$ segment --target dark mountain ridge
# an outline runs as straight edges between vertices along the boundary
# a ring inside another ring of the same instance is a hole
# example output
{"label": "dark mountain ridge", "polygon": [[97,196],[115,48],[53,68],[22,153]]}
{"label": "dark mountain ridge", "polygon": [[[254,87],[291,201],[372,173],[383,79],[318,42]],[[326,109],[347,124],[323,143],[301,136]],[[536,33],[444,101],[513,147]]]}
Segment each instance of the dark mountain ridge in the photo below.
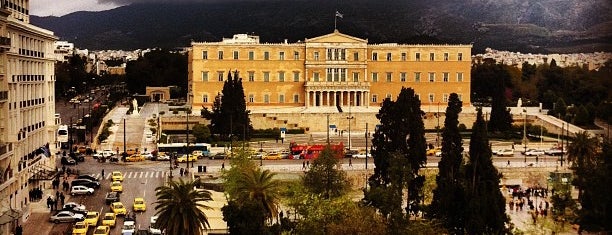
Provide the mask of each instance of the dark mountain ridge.
{"label": "dark mountain ridge", "polygon": [[337,21],[338,29],[343,33],[366,39],[371,43],[397,42],[402,43],[474,43],[474,52],[481,52],[486,46],[498,49],[525,52],[555,52],[560,53],[602,51],[611,51],[612,21],[610,2],[606,0],[585,0],[581,1],[567,0],[504,0],[494,1],[472,0],[403,1],[397,0],[356,0],[343,2],[320,0],[295,0],[291,1],[263,0],[259,1],[196,3],[160,3],[134,4],[102,12],[78,12],[59,17],[31,17],[32,23],[55,32],[61,39],[73,42],[80,48],[97,49],[129,49],[159,47],[168,48],[188,46],[191,41],[217,41],[237,33],[251,33],[260,36],[262,42],[298,41],[332,32],[334,27],[334,14],[336,9],[345,15]]}

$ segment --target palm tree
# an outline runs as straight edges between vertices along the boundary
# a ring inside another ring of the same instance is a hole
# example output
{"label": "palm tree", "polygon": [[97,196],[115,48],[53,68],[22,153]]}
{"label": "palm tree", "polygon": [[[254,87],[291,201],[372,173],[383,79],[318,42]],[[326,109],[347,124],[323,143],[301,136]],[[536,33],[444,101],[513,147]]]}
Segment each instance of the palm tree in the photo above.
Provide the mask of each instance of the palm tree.
{"label": "palm tree", "polygon": [[590,174],[590,170],[595,169],[597,158],[597,150],[599,145],[596,137],[590,137],[589,133],[585,131],[576,134],[574,141],[568,146],[568,161],[572,163],[570,167],[574,170],[576,177],[574,183],[579,189],[579,198],[581,197],[583,189],[582,189],[585,182],[583,182],[586,174]]}
{"label": "palm tree", "polygon": [[242,172],[242,177],[237,181],[236,190],[238,194],[236,200],[241,201],[254,201],[260,204],[265,210],[266,215],[264,216],[268,219],[276,218],[278,214],[278,205],[280,201],[279,188],[279,181],[272,178],[276,175],[268,170],[263,171],[258,168],[252,168]]}
{"label": "palm tree", "polygon": [[202,234],[202,229],[206,229],[210,227],[207,217],[203,210],[212,209],[203,203],[212,200],[210,191],[194,189],[199,184],[199,180],[186,182],[181,179],[178,181],[170,181],[167,185],[161,186],[156,188],[156,195],[157,199],[155,208],[158,216],[157,225],[168,234],[198,235]]}

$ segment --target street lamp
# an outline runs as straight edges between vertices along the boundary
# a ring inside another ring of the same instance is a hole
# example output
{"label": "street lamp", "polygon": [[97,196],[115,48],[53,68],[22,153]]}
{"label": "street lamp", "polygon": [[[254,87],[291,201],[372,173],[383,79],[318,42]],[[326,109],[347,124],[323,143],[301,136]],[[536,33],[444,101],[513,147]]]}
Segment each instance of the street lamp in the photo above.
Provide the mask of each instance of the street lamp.
{"label": "street lamp", "polygon": [[263,143],[262,141],[258,142],[260,143],[260,151],[259,151],[261,155],[260,158],[260,166],[264,165],[263,164]]}
{"label": "street lamp", "polygon": [[523,135],[524,153],[524,162],[526,163],[527,144],[526,130],[527,116],[527,110],[525,109],[523,109],[524,119],[524,128]]}

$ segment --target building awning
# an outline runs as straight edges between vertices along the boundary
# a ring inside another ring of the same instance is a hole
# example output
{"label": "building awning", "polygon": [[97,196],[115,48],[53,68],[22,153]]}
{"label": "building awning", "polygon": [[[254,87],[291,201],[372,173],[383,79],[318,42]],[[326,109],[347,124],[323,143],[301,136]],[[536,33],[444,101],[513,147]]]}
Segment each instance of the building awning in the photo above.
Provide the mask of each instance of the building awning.
{"label": "building awning", "polygon": [[3,212],[1,216],[0,214],[0,225],[3,225],[12,222],[16,220],[23,215],[22,211],[16,210],[11,208],[7,211]]}

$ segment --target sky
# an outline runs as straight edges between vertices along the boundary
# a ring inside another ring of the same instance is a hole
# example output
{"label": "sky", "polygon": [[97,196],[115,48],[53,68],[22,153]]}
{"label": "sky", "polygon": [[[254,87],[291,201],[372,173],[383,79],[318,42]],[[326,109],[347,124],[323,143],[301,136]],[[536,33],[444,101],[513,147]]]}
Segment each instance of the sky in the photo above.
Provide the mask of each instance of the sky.
{"label": "sky", "polygon": [[[102,11],[112,9],[120,6],[124,6],[133,3],[167,2],[177,3],[180,2],[216,2],[239,1],[245,1],[243,0],[30,0],[30,14],[40,16],[61,16],[78,11]],[[251,1],[258,1],[256,0],[248,0]]]}

